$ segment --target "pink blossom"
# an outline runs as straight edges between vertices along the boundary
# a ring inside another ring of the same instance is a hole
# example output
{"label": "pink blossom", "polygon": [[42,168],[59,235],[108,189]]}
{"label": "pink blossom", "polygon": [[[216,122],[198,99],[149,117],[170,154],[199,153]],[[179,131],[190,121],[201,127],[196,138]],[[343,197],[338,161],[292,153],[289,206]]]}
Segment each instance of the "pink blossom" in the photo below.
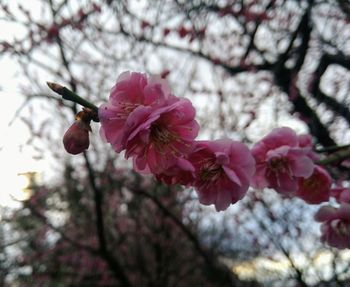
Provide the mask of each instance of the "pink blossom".
{"label": "pink blossom", "polygon": [[46,38],[47,42],[51,43],[58,37],[60,28],[56,23],[54,23],[48,28],[47,33],[47,34]]}
{"label": "pink blossom", "polygon": [[299,147],[306,148],[304,149],[308,150],[308,157],[315,161],[319,160],[319,156],[313,151],[313,144],[311,135],[307,134],[300,134],[302,135],[298,135],[298,139]]}
{"label": "pink blossom", "polygon": [[168,28],[164,28],[163,31],[163,36],[165,37],[172,31]]}
{"label": "pink blossom", "polygon": [[93,3],[93,11],[99,13],[101,13],[102,9],[101,6],[95,3]]}
{"label": "pink blossom", "polygon": [[345,188],[347,189],[344,189],[342,193],[340,195],[338,201],[341,203],[349,203],[350,205],[350,188]]}
{"label": "pink blossom", "polygon": [[341,163],[341,165],[347,168],[349,168],[350,166],[350,159],[345,159],[347,160],[343,160]]}
{"label": "pink blossom", "polygon": [[70,127],[66,132],[64,135],[63,139],[63,143],[65,148],[68,153],[75,155],[80,153],[89,148],[89,136],[90,126],[84,122],[79,120],[76,120]]}
{"label": "pink blossom", "polygon": [[168,185],[180,184],[186,186],[187,186],[191,185],[194,179],[195,174],[195,170],[192,164],[187,160],[183,158],[178,158],[175,164],[171,166],[156,176],[157,179]]}
{"label": "pink blossom", "polygon": [[192,144],[199,131],[199,124],[194,120],[195,114],[195,110],[190,101],[186,99],[178,99],[177,101],[160,108],[153,108],[149,106],[140,106],[133,111],[127,119],[123,138],[121,144],[126,147],[126,158],[132,157],[134,162],[134,168],[137,172],[159,174],[178,163],[179,158],[186,156],[192,149]]}
{"label": "pink blossom", "polygon": [[350,248],[350,204],[346,203],[342,203],[339,208],[329,206],[325,206],[321,207],[315,215],[315,220],[321,222],[322,222],[321,229],[322,237],[321,235],[321,240],[331,246],[341,249]]}
{"label": "pink blossom", "polygon": [[255,170],[255,162],[248,148],[242,143],[227,139],[222,140],[210,141],[202,141],[198,142],[194,151],[188,158],[195,168],[195,179],[193,184],[199,196],[199,201],[203,204],[207,205],[214,204],[217,211],[221,211],[227,209],[229,205],[235,203],[244,197],[249,187],[250,182]]}
{"label": "pink blossom", "polygon": [[314,165],[312,160],[309,156],[310,149],[307,147],[300,147],[299,142],[299,138],[293,130],[287,127],[275,129],[260,141],[253,146],[252,153],[256,162],[256,171],[252,183],[253,187],[261,189],[267,187],[273,188],[278,192],[288,195],[297,191],[299,178],[307,178],[311,176],[314,169]]}
{"label": "pink blossom", "polygon": [[350,205],[350,189],[348,186],[347,188],[341,187],[337,187],[339,188],[335,188],[331,189],[331,196],[332,196],[340,203],[349,203]]}
{"label": "pink blossom", "polygon": [[108,103],[102,105],[99,109],[99,117],[101,124],[100,132],[102,137],[106,139],[113,147],[117,152],[121,152],[126,147],[121,144],[124,133],[124,126],[129,115],[139,106],[145,106],[160,107],[170,101],[175,101],[178,99],[171,95],[170,90],[165,80],[157,77],[147,77],[145,74],[133,72],[124,72],[119,76],[115,85],[111,91]]}
{"label": "pink blossom", "polygon": [[299,178],[298,186],[298,190],[295,196],[302,198],[306,202],[310,204],[318,204],[322,202],[328,201],[330,197],[330,190],[332,182],[332,178],[326,170],[320,166],[316,165],[313,173],[310,177],[306,178]]}
{"label": "pink blossom", "polygon": [[187,36],[190,32],[190,30],[183,26],[180,26],[177,31],[179,36],[181,37],[179,38],[183,38]]}
{"label": "pink blossom", "polygon": [[307,134],[300,134],[302,135],[298,135],[298,142],[300,147],[308,147],[312,148],[313,144],[312,142],[312,138],[311,135]]}

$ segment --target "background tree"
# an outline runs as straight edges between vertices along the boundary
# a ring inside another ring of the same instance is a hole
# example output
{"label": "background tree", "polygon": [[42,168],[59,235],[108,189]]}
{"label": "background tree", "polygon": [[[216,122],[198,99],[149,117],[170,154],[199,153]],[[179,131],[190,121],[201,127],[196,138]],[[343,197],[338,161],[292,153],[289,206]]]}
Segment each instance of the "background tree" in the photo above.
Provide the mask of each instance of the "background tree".
{"label": "background tree", "polygon": [[[33,187],[33,195],[9,222],[12,228],[28,234],[35,234],[33,245],[28,241],[20,247],[28,257],[21,263],[32,268],[14,272],[27,280],[26,273],[42,276],[44,284],[57,281],[63,284],[114,284],[129,285],[182,284],[173,282],[172,276],[183,277],[187,285],[210,278],[207,284],[239,284],[235,277],[227,272],[218,257],[236,260],[249,257],[272,257],[287,260],[290,267],[282,279],[271,275],[263,279],[277,282],[277,287],[284,280],[304,286],[327,280],[337,283],[347,274],[346,264],[332,251],[334,269],[319,275],[315,259],[325,247],[318,243],[318,226],[311,220],[315,209],[296,199],[284,199],[270,191],[251,193],[240,203],[218,218],[206,210],[200,211],[195,203],[184,200],[193,194],[189,191],[184,192],[150,183],[153,188],[141,188],[142,179],[126,172],[131,166],[93,135],[90,151],[74,159],[64,153],[60,139],[79,108],[49,93],[45,84],[47,80],[62,83],[96,104],[106,100],[117,76],[124,70],[140,70],[167,78],[175,94],[190,98],[197,109],[203,138],[230,137],[250,144],[275,127],[284,124],[292,125],[301,131],[307,130],[313,135],[316,145],[327,154],[333,146],[349,144],[349,111],[347,107],[349,87],[349,5],[344,1],[88,1],[35,1],[38,6],[34,9],[19,1],[2,1],[0,11],[2,21],[20,28],[21,33],[1,43],[2,54],[16,60],[21,69],[22,94],[27,98],[18,115],[33,133],[28,144],[36,148],[37,155],[56,160],[56,185]],[[332,176],[348,179],[348,167],[338,165],[332,168]],[[169,258],[179,255],[179,250],[185,250],[174,263],[185,267],[178,270],[163,270],[161,262],[172,269]],[[72,259],[88,256],[91,270]],[[66,260],[59,278],[52,273]],[[150,245],[141,245],[137,240],[141,234]],[[63,223],[58,228],[54,218],[58,215]],[[119,223],[130,227],[125,233]],[[31,201],[44,199],[44,205]],[[87,246],[99,255],[86,251]],[[47,239],[50,233],[55,234],[54,239]],[[231,266],[233,261],[226,260],[226,266]],[[114,172],[115,166],[124,171]],[[145,265],[137,260],[144,257]]]}

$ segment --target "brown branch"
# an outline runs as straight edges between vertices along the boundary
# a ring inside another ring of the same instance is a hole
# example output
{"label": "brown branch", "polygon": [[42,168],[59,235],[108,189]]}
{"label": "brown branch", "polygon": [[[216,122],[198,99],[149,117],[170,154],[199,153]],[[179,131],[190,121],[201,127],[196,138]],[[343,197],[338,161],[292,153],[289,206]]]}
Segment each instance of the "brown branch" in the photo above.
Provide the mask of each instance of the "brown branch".
{"label": "brown branch", "polygon": [[321,91],[320,86],[321,79],[328,67],[332,64],[336,64],[341,66],[349,70],[350,70],[350,58],[340,54],[335,55],[323,54],[321,58],[318,66],[313,76],[314,76],[310,90],[311,95],[320,103],[325,103],[334,113],[343,117],[347,122],[350,126],[350,111],[348,107],[344,104],[339,102],[335,99],[325,94]]}
{"label": "brown branch", "polygon": [[325,165],[330,165],[336,163],[338,163],[345,160],[350,158],[350,149],[348,148],[344,150],[341,150],[338,152],[331,155],[324,159],[317,162],[318,164]]}
{"label": "brown branch", "polygon": [[[125,28],[120,24],[120,33],[127,37],[132,38],[140,42],[143,42],[152,45],[156,47],[161,47],[167,49],[175,50],[179,52],[186,53],[198,58],[201,58],[216,64],[217,66],[221,67],[225,70],[232,75],[237,74],[243,72],[256,71],[269,70],[273,68],[272,64],[267,62],[257,65],[248,65],[242,66],[243,65],[233,66],[228,65],[223,62],[218,61],[209,55],[205,54],[201,51],[197,51],[181,47],[176,46],[162,42],[153,40],[146,37],[142,35],[141,36],[135,35],[125,30]],[[118,32],[110,31],[104,31],[110,34],[118,34]]]}
{"label": "brown branch", "polygon": [[[337,145],[330,136],[328,129],[321,121],[315,110],[312,109],[308,104],[306,100],[302,95],[296,85],[296,81],[300,70],[304,62],[309,45],[309,41],[311,36],[312,27],[310,22],[311,12],[313,1],[309,1],[309,5],[301,19],[299,24],[291,39],[289,46],[284,54],[280,55],[273,71],[276,83],[285,93],[289,95],[289,100],[293,105],[294,111],[300,113],[305,118],[311,132],[318,141],[320,143],[324,146],[332,146]],[[285,67],[285,63],[289,59],[292,48],[297,37],[297,35],[300,35],[301,43],[298,48],[294,50],[294,53],[297,57],[295,65],[292,69]]]}
{"label": "brown branch", "polygon": [[[84,156],[86,168],[87,168],[89,181],[94,194],[95,209],[96,215],[96,225],[97,233],[99,241],[99,246],[100,256],[105,260],[109,267],[114,273],[119,280],[122,286],[128,287],[132,287],[132,286],[118,259],[114,257],[110,251],[108,250],[105,235],[103,216],[102,205],[102,192],[96,183],[94,171],[89,160],[86,152],[84,152]],[[71,90],[75,93],[77,89],[75,79],[70,68],[70,65],[65,54],[63,43],[58,33],[56,39],[59,49],[62,62],[67,71],[70,76],[70,82]],[[51,11],[54,18],[56,14],[52,1],[52,0],[49,0]],[[72,111],[76,113],[76,107],[74,106]]]}
{"label": "brown branch", "polygon": [[56,232],[61,236],[61,238],[68,242],[73,246],[87,251],[94,255],[98,255],[98,250],[88,245],[83,244],[65,234],[60,228],[56,227],[48,221],[48,219],[31,204],[28,202],[26,202],[26,206],[30,209],[34,216],[35,216],[46,225],[51,229]]}
{"label": "brown branch", "polygon": [[102,191],[97,185],[95,179],[95,175],[92,167],[86,152],[84,152],[85,163],[88,173],[88,178],[92,189],[94,194],[95,209],[96,217],[96,223],[97,233],[99,241],[99,247],[101,258],[105,259],[111,269],[114,273],[116,277],[120,280],[122,286],[128,287],[132,287],[128,277],[118,259],[113,256],[111,252],[108,248],[106,239],[105,234],[105,230],[104,223],[102,206],[103,200],[102,195]]}

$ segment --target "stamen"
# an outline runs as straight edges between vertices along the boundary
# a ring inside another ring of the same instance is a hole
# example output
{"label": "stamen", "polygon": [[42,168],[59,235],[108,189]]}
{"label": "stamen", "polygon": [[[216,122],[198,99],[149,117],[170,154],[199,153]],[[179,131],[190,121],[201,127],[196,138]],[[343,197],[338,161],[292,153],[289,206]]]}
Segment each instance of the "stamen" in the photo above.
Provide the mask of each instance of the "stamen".
{"label": "stamen", "polygon": [[275,174],[282,173],[287,173],[290,178],[291,178],[293,173],[292,172],[289,163],[288,159],[281,157],[275,157],[268,161],[267,175],[271,174],[271,173]]}
{"label": "stamen", "polygon": [[163,127],[156,124],[155,124],[151,126],[151,130],[150,137],[152,141],[156,146],[161,148],[161,147],[166,145],[173,141],[178,139],[177,135],[176,135],[172,133],[166,128]]}
{"label": "stamen", "polygon": [[217,164],[214,159],[212,159],[208,160],[202,161],[202,163],[199,176],[202,181],[207,182],[214,182],[218,180],[221,176],[223,172],[223,171],[222,167]]}
{"label": "stamen", "polygon": [[349,227],[344,223],[345,222],[339,221],[335,229],[338,235],[346,237],[350,235],[350,231]]}

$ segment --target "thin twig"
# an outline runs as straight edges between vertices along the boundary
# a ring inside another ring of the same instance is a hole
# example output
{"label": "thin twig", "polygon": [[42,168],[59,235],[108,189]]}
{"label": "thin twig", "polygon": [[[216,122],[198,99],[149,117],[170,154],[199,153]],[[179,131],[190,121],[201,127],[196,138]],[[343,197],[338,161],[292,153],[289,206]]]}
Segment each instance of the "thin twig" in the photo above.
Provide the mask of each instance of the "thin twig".
{"label": "thin twig", "polygon": [[74,92],[65,87],[58,84],[57,83],[47,82],[47,84],[51,90],[62,96],[63,99],[68,100],[81,105],[94,111],[97,113],[98,109],[99,108],[90,102],[82,98]]}

